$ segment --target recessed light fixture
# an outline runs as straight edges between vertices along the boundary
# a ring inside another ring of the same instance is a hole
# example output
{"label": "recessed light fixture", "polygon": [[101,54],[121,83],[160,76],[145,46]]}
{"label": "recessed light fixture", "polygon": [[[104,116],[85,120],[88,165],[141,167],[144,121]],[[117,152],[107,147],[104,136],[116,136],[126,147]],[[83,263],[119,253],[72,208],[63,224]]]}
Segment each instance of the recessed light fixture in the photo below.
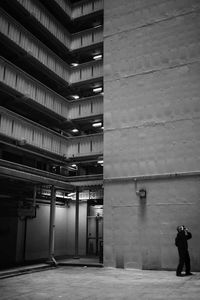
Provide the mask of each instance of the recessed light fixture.
{"label": "recessed light fixture", "polygon": [[96,87],[98,88],[93,88],[93,92],[98,93],[98,92],[102,92],[102,87]]}
{"label": "recessed light fixture", "polygon": [[92,126],[96,128],[99,127],[103,126],[102,125],[102,123],[100,122],[95,122],[97,123],[93,123]]}
{"label": "recessed light fixture", "polygon": [[77,167],[77,165],[76,164],[72,164],[71,167]]}
{"label": "recessed light fixture", "polygon": [[71,63],[71,66],[76,67],[80,64],[77,63]]}
{"label": "recessed light fixture", "polygon": [[102,165],[104,162],[103,160],[98,160],[97,163]]}
{"label": "recessed light fixture", "polygon": [[79,95],[72,95],[72,98],[76,100],[78,100],[80,98]]}
{"label": "recessed light fixture", "polygon": [[73,134],[74,133],[77,133],[79,130],[76,128],[72,129]]}
{"label": "recessed light fixture", "polygon": [[99,55],[94,55],[93,58],[94,60],[98,60],[102,59],[102,54],[97,54]]}

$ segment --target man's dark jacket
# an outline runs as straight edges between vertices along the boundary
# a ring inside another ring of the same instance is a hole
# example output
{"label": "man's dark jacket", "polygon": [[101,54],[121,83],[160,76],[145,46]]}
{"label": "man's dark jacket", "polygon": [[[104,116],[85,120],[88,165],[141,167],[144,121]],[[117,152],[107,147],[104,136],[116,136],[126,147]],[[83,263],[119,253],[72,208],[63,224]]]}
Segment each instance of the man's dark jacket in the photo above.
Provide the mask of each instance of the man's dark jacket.
{"label": "man's dark jacket", "polygon": [[192,238],[192,234],[189,232],[187,232],[187,235],[184,230],[179,232],[178,233],[175,239],[175,244],[178,248],[179,249],[183,251],[187,251],[188,249],[188,244],[187,240]]}

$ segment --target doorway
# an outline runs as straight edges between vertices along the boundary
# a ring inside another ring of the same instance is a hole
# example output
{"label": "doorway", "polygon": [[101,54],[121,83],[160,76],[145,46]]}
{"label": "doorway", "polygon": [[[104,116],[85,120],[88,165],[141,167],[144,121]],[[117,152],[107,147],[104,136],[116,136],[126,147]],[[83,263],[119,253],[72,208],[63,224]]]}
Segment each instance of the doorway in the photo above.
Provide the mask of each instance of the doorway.
{"label": "doorway", "polygon": [[94,204],[88,203],[87,225],[87,255],[92,256],[99,256],[101,255],[103,239],[103,205],[101,204]]}

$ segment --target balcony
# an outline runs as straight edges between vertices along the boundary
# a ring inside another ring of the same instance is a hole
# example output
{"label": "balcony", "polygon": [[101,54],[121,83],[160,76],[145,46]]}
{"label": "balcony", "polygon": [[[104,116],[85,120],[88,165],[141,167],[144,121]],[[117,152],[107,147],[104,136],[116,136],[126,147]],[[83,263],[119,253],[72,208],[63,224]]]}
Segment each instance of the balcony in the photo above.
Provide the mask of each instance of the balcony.
{"label": "balcony", "polygon": [[19,144],[24,147],[32,147],[32,148],[44,151],[49,152],[60,157],[64,157],[67,159],[79,157],[96,156],[102,155],[103,151],[103,135],[101,134],[82,136],[75,137],[71,138],[67,138],[47,128],[20,116],[0,106],[0,134],[6,137],[15,141]]}
{"label": "balcony", "polygon": [[[73,5],[71,5],[70,1],[67,2],[63,0],[54,0],[60,7],[71,19],[75,19],[78,18],[94,13],[98,11],[103,10],[103,0],[90,0],[82,1]],[[19,0],[21,1],[23,0]]]}
{"label": "balcony", "polygon": [[97,115],[103,115],[103,98],[101,95],[80,99],[76,101],[68,101],[63,97],[53,91],[47,87],[6,60],[0,57],[0,77],[1,89],[15,97],[18,97],[20,101],[25,101],[25,103],[30,105],[39,106],[38,109],[43,109],[49,113],[51,112],[55,117],[64,121],[69,120],[91,117]]}
{"label": "balcony", "polygon": [[[55,42],[65,48],[65,51],[69,50],[69,51],[84,47],[93,45],[99,43],[103,43],[103,31],[102,26],[98,28],[94,28],[87,30],[82,31],[76,34],[70,34],[64,26],[59,22],[53,16],[40,2],[36,2],[29,0],[30,1],[15,0],[16,6],[20,11],[24,11],[24,14],[19,16],[22,20],[24,15],[29,16],[29,18],[26,17],[26,25],[28,21],[28,23],[30,28],[34,28],[36,35],[40,32],[44,38],[49,35],[48,39],[44,39],[51,44],[51,38],[55,39],[53,44],[55,48]],[[85,5],[83,3],[76,7],[83,6]],[[94,10],[97,8],[95,6]],[[63,2],[58,1],[59,3]]]}
{"label": "balcony", "polygon": [[29,32],[22,26],[11,17],[2,10],[0,10],[0,32],[6,41],[10,42],[10,47],[12,52],[12,50],[13,45],[17,48],[13,50],[13,51],[17,51],[23,53],[23,55],[26,54],[24,59],[31,59],[31,58],[35,60],[39,63],[45,68],[52,73],[53,72],[56,77],[63,81],[68,82],[70,74],[70,67],[64,62],[52,51],[37,39]]}
{"label": "balcony", "polygon": [[103,115],[103,96],[99,95],[92,97],[84,98],[74,101],[70,102],[69,114],[68,115],[69,119],[74,120],[85,118],[90,118],[94,116]]}
{"label": "balcony", "polygon": [[46,74],[52,81],[54,76],[56,82],[58,82],[63,88],[67,88],[68,83],[76,83],[85,81],[98,79],[98,78],[103,76],[103,66],[102,61],[94,61],[84,64],[79,65],[77,68],[71,68],[53,52],[42,43],[38,40],[29,32],[12,18],[6,14],[3,10],[0,10],[1,14],[0,19],[0,32],[5,40],[10,42],[10,51],[26,53],[25,58],[23,55],[23,61],[31,61],[32,67],[34,69],[35,63],[39,64],[40,70]]}
{"label": "balcony", "polygon": [[32,102],[37,108],[38,104],[42,110],[42,107],[50,112],[59,116],[64,120],[68,119],[69,111],[69,102],[63,97],[48,88],[32,77],[3,58],[0,58],[0,77],[1,89],[15,97],[18,97],[22,101],[24,101],[31,106]]}
{"label": "balcony", "polygon": [[102,26],[100,27],[94,28],[76,33],[71,36],[71,39],[70,50],[73,51],[81,48],[88,47],[94,44],[98,44],[103,42],[103,30]]}
{"label": "balcony", "polygon": [[102,61],[93,61],[88,63],[82,64],[76,67],[71,71],[70,78],[70,84],[75,84],[86,81],[90,81],[102,78],[103,74],[103,66]]}

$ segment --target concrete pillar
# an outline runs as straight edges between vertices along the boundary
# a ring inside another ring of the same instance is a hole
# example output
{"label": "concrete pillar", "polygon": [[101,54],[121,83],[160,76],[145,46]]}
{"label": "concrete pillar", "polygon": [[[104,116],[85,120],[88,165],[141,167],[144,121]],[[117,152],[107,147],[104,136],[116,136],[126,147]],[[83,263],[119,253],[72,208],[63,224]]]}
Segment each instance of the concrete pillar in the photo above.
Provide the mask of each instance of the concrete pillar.
{"label": "concrete pillar", "polygon": [[74,259],[78,259],[79,257],[78,253],[79,243],[79,190],[77,186],[76,191],[76,202],[75,219],[75,254]]}
{"label": "concrete pillar", "polygon": [[54,253],[55,235],[55,218],[56,200],[56,191],[54,186],[52,186],[51,189],[51,197],[50,214],[49,232],[49,262],[55,265],[57,264],[55,259],[54,257]]}

